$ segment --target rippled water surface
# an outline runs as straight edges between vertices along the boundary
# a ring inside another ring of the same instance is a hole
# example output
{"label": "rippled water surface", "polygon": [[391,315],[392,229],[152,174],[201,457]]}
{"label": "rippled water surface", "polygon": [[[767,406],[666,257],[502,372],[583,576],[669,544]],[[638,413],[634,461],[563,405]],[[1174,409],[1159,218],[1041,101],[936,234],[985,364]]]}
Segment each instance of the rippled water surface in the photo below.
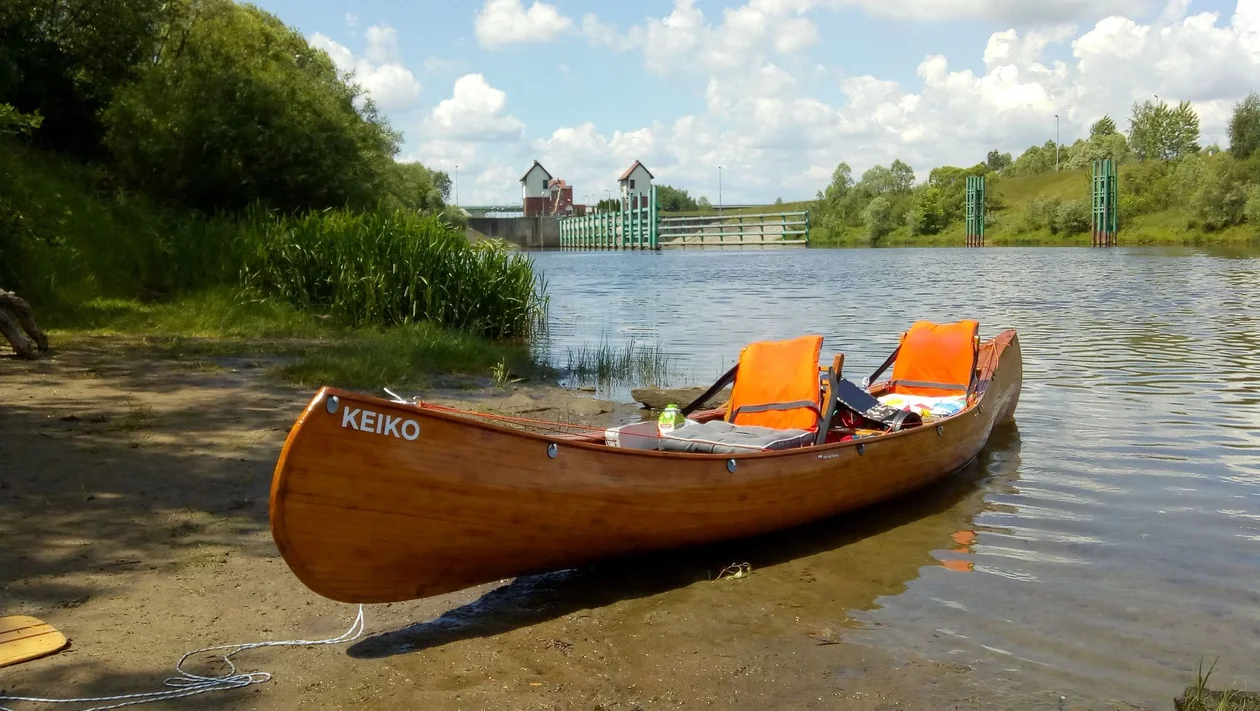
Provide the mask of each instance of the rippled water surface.
{"label": "rippled water surface", "polygon": [[[1148,249],[1008,249],[701,251],[659,253],[545,253],[534,255],[553,299],[549,347],[562,365],[569,350],[598,343],[658,345],[672,360],[675,383],[705,385],[736,360],[740,347],[750,341],[816,332],[825,335],[824,356],[843,350],[847,376],[858,381],[880,363],[914,319],[978,318],[984,337],[1014,327],[1022,340],[1025,379],[1015,425],[993,440],[970,495],[953,504],[932,536],[883,534],[891,557],[917,545],[924,563],[890,570],[885,590],[867,609],[844,611],[861,623],[859,638],[969,665],[1028,694],[1060,692],[1071,700],[1122,700],[1167,709],[1202,657],[1219,659],[1213,681],[1260,690],[1260,252]],[[628,385],[615,385],[603,394],[628,400]],[[816,592],[800,595],[819,605]]]}

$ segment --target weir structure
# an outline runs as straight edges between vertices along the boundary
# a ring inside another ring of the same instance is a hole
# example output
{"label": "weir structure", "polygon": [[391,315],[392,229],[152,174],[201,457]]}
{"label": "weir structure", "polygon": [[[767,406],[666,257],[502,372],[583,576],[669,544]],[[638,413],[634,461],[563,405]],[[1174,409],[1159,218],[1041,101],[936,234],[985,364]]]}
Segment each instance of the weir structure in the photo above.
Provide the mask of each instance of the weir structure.
{"label": "weir structure", "polygon": [[559,218],[561,248],[568,250],[658,250],[664,248],[678,248],[767,245],[807,246],[809,242],[810,221],[808,211],[726,214],[719,212],[664,217],[658,210],[657,186],[652,186],[649,200],[644,203],[624,204],[619,211]]}
{"label": "weir structure", "polygon": [[966,227],[966,247],[984,247],[985,220],[986,214],[986,189],[985,176],[967,176],[966,181],[966,201],[965,205]]}
{"label": "weir structure", "polygon": [[1092,171],[1092,246],[1114,246],[1118,244],[1118,183],[1115,163],[1112,158],[1093,160]]}

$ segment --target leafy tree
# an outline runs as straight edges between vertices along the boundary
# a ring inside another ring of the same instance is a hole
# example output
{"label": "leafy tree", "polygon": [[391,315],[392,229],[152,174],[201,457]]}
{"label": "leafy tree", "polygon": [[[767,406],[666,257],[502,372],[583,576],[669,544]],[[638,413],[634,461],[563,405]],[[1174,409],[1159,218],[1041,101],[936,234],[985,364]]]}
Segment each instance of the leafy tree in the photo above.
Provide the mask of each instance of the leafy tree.
{"label": "leafy tree", "polygon": [[776,205],[782,205],[783,201],[782,197],[777,197],[774,203]]}
{"label": "leafy tree", "polygon": [[1000,173],[1012,165],[1013,161],[1012,157],[1010,153],[1001,153],[996,150],[991,150],[988,154],[986,164],[988,171]]}
{"label": "leafy tree", "polygon": [[897,193],[909,193],[913,187],[915,177],[913,169],[910,166],[899,159],[895,159],[891,165],[889,171],[891,179],[891,191]]}
{"label": "leafy tree", "polygon": [[1197,115],[1186,101],[1181,102],[1176,109],[1171,109],[1162,100],[1157,104],[1148,99],[1140,104],[1134,103],[1130,120],[1129,144],[1138,160],[1158,159],[1168,160],[1199,151],[1199,120]]}
{"label": "leafy tree", "polygon": [[704,211],[711,210],[712,206],[708,198],[704,196],[700,196],[697,200],[697,208]]}
{"label": "leafy tree", "polygon": [[108,128],[106,143],[114,154],[117,171],[126,181],[158,197],[202,209],[236,209],[256,201],[286,210],[330,206],[369,207],[387,193],[396,173],[392,159],[400,139],[356,86],[346,84],[325,52],[311,47],[302,35],[256,7],[225,0],[186,0],[164,31],[156,53],[134,82],[120,89],[104,117]]}
{"label": "leafy tree", "polygon": [[876,243],[895,228],[895,221],[892,203],[885,196],[878,196],[871,200],[862,213],[863,221],[867,228],[868,235],[872,243]]}
{"label": "leafy tree", "polygon": [[12,105],[5,103],[0,103],[0,135],[6,134],[29,135],[41,126],[44,117],[37,111],[33,114],[24,114],[16,110]]}
{"label": "leafy tree", "polygon": [[875,195],[881,195],[895,191],[896,179],[890,168],[876,164],[863,173],[859,184]]}
{"label": "leafy tree", "polygon": [[1092,135],[1088,141],[1079,141],[1071,147],[1066,164],[1067,169],[1088,169],[1094,160],[1109,158],[1118,163],[1126,161],[1131,154],[1129,149],[1128,142],[1124,135],[1120,133],[1100,133]]}
{"label": "leafy tree", "polygon": [[658,185],[657,192],[658,207],[661,211],[672,212],[693,211],[698,209],[697,202],[688,195],[687,191],[675,188],[668,185]]}
{"label": "leafy tree", "polygon": [[1044,145],[1031,147],[1018,157],[1007,172],[1010,176],[1028,176],[1042,174],[1053,170],[1055,163],[1055,153],[1056,145],[1053,140],[1048,140]]}
{"label": "leafy tree", "polygon": [[165,0],[3,0],[0,4],[0,102],[10,103],[20,113],[40,112],[45,118],[43,128],[31,138],[40,147],[64,152],[82,159],[102,159],[107,157],[102,145],[104,130],[100,116],[119,86],[134,77],[138,66],[154,52],[158,26],[169,11]]}
{"label": "leafy tree", "polygon": [[1118,133],[1117,127],[1113,119],[1109,115],[1105,115],[1092,125],[1090,131],[1090,137],[1091,139],[1113,135]]}
{"label": "leafy tree", "polygon": [[1199,227],[1207,231],[1214,231],[1242,223],[1246,215],[1248,192],[1244,166],[1229,156],[1221,156],[1209,162],[1191,202],[1190,227]]}
{"label": "leafy tree", "polygon": [[940,188],[929,185],[916,191],[913,206],[910,211],[908,221],[910,229],[912,235],[939,233],[946,226],[946,218],[943,199]]}
{"label": "leafy tree", "polygon": [[1235,158],[1245,159],[1256,153],[1260,146],[1260,94],[1253,92],[1235,106],[1228,130],[1230,142],[1230,152]]}

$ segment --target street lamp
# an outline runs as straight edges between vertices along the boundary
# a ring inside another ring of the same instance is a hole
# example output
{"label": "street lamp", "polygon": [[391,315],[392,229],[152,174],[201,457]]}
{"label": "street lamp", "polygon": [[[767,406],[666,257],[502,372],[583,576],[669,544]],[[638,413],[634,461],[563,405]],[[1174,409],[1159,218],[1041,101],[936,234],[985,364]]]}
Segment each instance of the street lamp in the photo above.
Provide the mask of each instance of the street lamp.
{"label": "street lamp", "polygon": [[457,163],[455,166],[455,205],[457,206],[459,205],[458,194],[458,172],[459,166]]}
{"label": "street lamp", "polygon": [[1058,113],[1055,114],[1056,122],[1056,161],[1055,165],[1056,173],[1059,169],[1059,155],[1060,135],[1059,126],[1060,122]]}
{"label": "street lamp", "polygon": [[719,179],[719,202],[718,211],[720,216],[722,209],[722,177],[721,179],[722,166],[718,165]]}

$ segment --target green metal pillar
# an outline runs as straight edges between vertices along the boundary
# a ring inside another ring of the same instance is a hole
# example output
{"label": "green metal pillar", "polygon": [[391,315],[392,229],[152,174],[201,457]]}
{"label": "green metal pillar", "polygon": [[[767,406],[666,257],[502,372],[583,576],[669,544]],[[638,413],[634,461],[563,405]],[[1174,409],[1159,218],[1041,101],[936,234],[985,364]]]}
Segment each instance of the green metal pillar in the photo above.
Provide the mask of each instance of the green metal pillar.
{"label": "green metal pillar", "polygon": [[1118,179],[1114,160],[1110,158],[1093,161],[1092,170],[1093,246],[1113,246],[1118,244]]}
{"label": "green metal pillar", "polygon": [[984,243],[986,196],[986,180],[984,176],[967,176],[966,181],[966,245],[970,247],[982,247]]}

